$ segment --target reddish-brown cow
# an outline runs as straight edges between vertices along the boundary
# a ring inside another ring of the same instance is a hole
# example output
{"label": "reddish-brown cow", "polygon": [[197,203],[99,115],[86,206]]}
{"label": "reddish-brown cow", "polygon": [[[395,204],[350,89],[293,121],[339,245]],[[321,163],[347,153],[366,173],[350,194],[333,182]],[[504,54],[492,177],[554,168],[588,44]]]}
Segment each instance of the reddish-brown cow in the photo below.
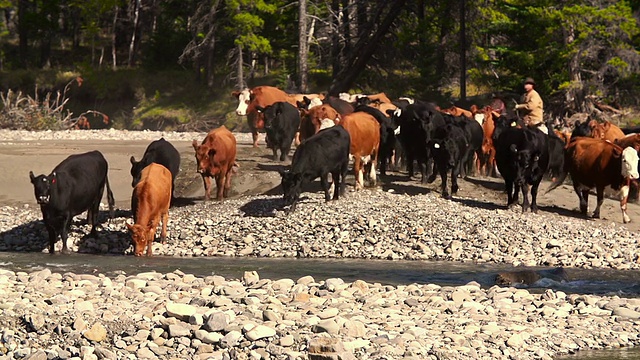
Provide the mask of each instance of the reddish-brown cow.
{"label": "reddish-brown cow", "polygon": [[316,133],[321,129],[335,125],[340,122],[340,114],[328,104],[314,107],[308,110],[304,110],[301,117],[300,134],[300,142],[310,137]]}
{"label": "reddish-brown cow", "polygon": [[482,125],[484,136],[480,151],[481,155],[477,157],[476,162],[478,174],[487,176],[493,174],[495,167],[495,160],[496,150],[493,141],[493,136],[495,129],[495,123],[494,118],[499,117],[499,114],[493,110],[490,106],[486,106],[482,109],[478,108],[474,105],[472,108],[472,117]]}
{"label": "reddish-brown cow", "polygon": [[377,120],[370,114],[363,112],[354,112],[354,113],[346,115],[341,119],[340,124],[349,133],[351,142],[350,153],[354,158],[354,170],[356,182],[355,189],[358,190],[364,188],[364,172],[363,165],[370,166],[368,170],[368,177],[374,186],[376,182],[376,172],[375,167],[377,163],[378,151],[380,144],[380,126]]}
{"label": "reddish-brown cow", "polygon": [[472,118],[473,116],[472,112],[471,111],[460,108],[460,107],[453,106],[447,109],[441,109],[440,111],[447,114],[454,116],[463,116],[468,118]]}
{"label": "reddish-brown cow", "polygon": [[133,190],[131,202],[131,210],[133,214],[134,224],[126,224],[128,229],[132,236],[135,256],[141,256],[146,246],[146,256],[152,256],[152,244],[154,240],[157,227],[162,220],[161,240],[164,245],[166,238],[166,234],[172,191],[172,175],[170,171],[162,165],[155,163],[151,163],[142,170],[140,180]]}
{"label": "reddish-brown cow", "polygon": [[594,120],[589,123],[589,125],[592,130],[591,137],[598,139],[607,140],[613,142],[618,139],[624,138],[626,136],[621,129],[617,126],[607,121],[600,123]]}
{"label": "reddish-brown cow", "polygon": [[593,214],[594,218],[600,218],[600,210],[604,197],[604,190],[606,186],[610,186],[615,190],[620,190],[620,206],[623,216],[623,222],[628,223],[630,219],[626,211],[630,179],[638,179],[638,152],[632,147],[623,148],[608,141],[584,137],[578,137],[570,142],[565,151],[565,167],[563,172],[552,184],[547,192],[551,191],[563,183],[569,173],[570,174],[575,191],[579,198],[581,213],[586,216],[588,208],[588,197],[591,188],[596,188],[597,196],[597,204]]}
{"label": "reddish-brown cow", "polygon": [[250,89],[245,89],[242,91],[235,91],[231,93],[240,101],[236,110],[236,114],[240,116],[247,116],[249,126],[253,136],[253,146],[258,147],[258,129],[262,129],[264,125],[263,115],[257,111],[256,106],[264,108],[277,102],[284,101],[289,103],[297,107],[297,101],[303,101],[304,96],[310,99],[317,98],[323,99],[325,96],[318,94],[289,94],[275,87],[267,86],[260,86]]}
{"label": "reddish-brown cow", "polygon": [[233,134],[225,127],[221,127],[210,131],[200,145],[194,139],[192,144],[195,150],[197,170],[202,176],[205,190],[205,200],[210,199],[211,191],[211,177],[215,178],[217,189],[217,200],[221,200],[228,196],[228,192],[231,186],[231,177],[236,165],[236,140]]}

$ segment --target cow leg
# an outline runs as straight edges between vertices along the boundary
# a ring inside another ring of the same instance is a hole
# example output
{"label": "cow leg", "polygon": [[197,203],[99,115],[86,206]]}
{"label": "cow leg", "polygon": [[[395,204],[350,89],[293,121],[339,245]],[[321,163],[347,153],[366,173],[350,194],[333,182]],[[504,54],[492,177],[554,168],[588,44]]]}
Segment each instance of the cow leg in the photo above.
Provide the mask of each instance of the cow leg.
{"label": "cow leg", "polygon": [[529,198],[529,184],[525,183],[521,188],[523,198],[522,211],[523,213],[529,211],[529,205],[530,207]]}
{"label": "cow leg", "polygon": [[631,180],[627,179],[627,184],[621,187],[620,194],[620,207],[622,211],[623,217],[623,223],[629,223],[631,220],[627,213],[627,205],[629,193],[630,185],[630,181]]}
{"label": "cow leg", "polygon": [[587,213],[588,209],[588,202],[589,190],[582,190],[580,189],[576,186],[574,186],[574,189],[579,198],[579,201],[580,213],[586,217],[589,215]]}
{"label": "cow leg", "polygon": [[414,174],[414,159],[412,155],[407,154],[406,159],[407,159],[406,163],[407,165],[407,169],[409,177],[410,178],[412,178]]}
{"label": "cow leg", "polygon": [[217,189],[216,200],[220,201],[223,200],[224,191],[224,187],[225,183],[226,173],[221,172],[215,176],[216,184]]}
{"label": "cow leg", "polygon": [[89,210],[87,215],[87,219],[91,226],[90,236],[97,238],[97,232],[96,228],[98,223],[99,205],[100,201],[98,200]]}
{"label": "cow leg", "polygon": [[[327,201],[327,202],[331,200],[330,191],[330,187],[331,187],[327,179],[329,174],[328,173],[326,174],[322,174],[320,177],[321,186],[325,195],[325,201]],[[335,182],[335,178],[333,176],[333,178]]]}
{"label": "cow leg", "polygon": [[300,133],[298,130],[295,134],[294,141],[295,145],[297,146],[301,143],[300,138]]}
{"label": "cow leg", "polygon": [[58,235],[54,227],[50,225],[46,224],[46,219],[45,221],[46,227],[48,231],[49,239],[49,254],[53,255],[54,253],[55,255],[55,244]]}
{"label": "cow leg", "polygon": [[[442,197],[446,199],[450,199],[450,194],[448,193],[447,186],[447,171],[441,169],[447,169],[444,167],[440,166],[439,168],[439,172],[441,179],[441,189]],[[453,172],[452,174],[452,179],[453,177]]]}
{"label": "cow leg", "polygon": [[532,213],[536,213],[538,212],[537,201],[537,195],[540,182],[536,182],[538,183],[534,183],[531,187],[531,209]]}
{"label": "cow leg", "polygon": [[[597,198],[597,202],[596,207],[592,215],[593,219],[594,218],[600,219],[600,208],[604,200],[604,187],[597,187],[596,190]],[[627,193],[628,195],[628,191],[627,189]]]}
{"label": "cow leg", "polygon": [[253,143],[253,147],[256,148],[258,147],[258,139],[259,135],[257,129],[252,129],[252,135]]}
{"label": "cow leg", "polygon": [[67,245],[68,234],[70,227],[70,223],[72,218],[69,214],[65,214],[62,221],[61,234],[62,243],[63,247],[61,252],[64,254],[68,254],[69,252]]}
{"label": "cow leg", "polygon": [[233,166],[231,166],[227,172],[225,178],[223,196],[226,198],[228,198],[231,186],[231,179],[233,172]]}
{"label": "cow leg", "polygon": [[372,188],[373,187],[375,187],[377,182],[377,179],[376,168],[375,168],[377,161],[376,159],[372,159],[369,165],[369,176]]}
{"label": "cow leg", "polygon": [[514,188],[514,184],[513,181],[505,179],[505,186],[507,194],[508,199],[507,204],[507,208],[511,208],[513,205],[515,201],[514,200],[513,192]]}
{"label": "cow leg", "polygon": [[203,174],[202,176],[204,184],[205,194],[205,200],[209,200],[210,199],[211,189],[211,180],[209,176]]}
{"label": "cow leg", "polygon": [[282,162],[286,161],[288,154],[288,153],[290,149],[286,146],[282,146],[280,149],[280,161]]}
{"label": "cow leg", "polygon": [[364,177],[361,160],[360,156],[359,155],[354,157],[354,174],[356,179],[355,188],[356,191],[363,188],[364,181]]}
{"label": "cow leg", "polygon": [[348,169],[349,161],[347,160],[345,161],[344,161],[340,169],[339,176],[339,180],[334,180],[335,187],[334,192],[334,199],[338,200],[338,191],[340,194],[340,196],[344,196],[346,192],[346,177],[348,173]]}
{"label": "cow leg", "polygon": [[[278,150],[277,147],[273,146],[272,148],[273,156],[272,154],[272,159],[273,161],[277,161],[278,160],[277,151]],[[282,162],[282,159],[281,160]]]}
{"label": "cow leg", "polygon": [[422,183],[424,184],[431,183],[436,180],[435,179],[437,175],[436,170],[437,167],[431,157],[428,157],[426,161],[424,170],[424,174],[422,178]]}
{"label": "cow leg", "polygon": [[[459,189],[458,180],[457,181],[459,173],[456,172],[455,167],[452,169],[451,182],[451,194],[453,195],[457,194],[457,193]],[[446,175],[446,170],[445,173]]]}
{"label": "cow leg", "polygon": [[166,239],[167,225],[169,216],[168,211],[162,214],[162,220],[161,239],[161,243],[164,244],[166,243]]}

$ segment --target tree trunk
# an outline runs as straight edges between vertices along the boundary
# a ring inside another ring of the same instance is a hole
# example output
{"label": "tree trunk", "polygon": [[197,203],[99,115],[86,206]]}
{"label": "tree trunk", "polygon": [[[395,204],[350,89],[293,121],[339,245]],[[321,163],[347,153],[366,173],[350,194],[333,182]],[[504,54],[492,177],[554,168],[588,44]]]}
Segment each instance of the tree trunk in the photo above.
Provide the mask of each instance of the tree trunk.
{"label": "tree trunk", "polygon": [[299,0],[299,22],[298,27],[299,31],[298,58],[298,73],[299,77],[298,81],[299,85],[299,90],[302,94],[307,92],[307,72],[308,62],[307,55],[308,57],[307,34],[307,13],[306,9],[307,7],[306,0]]}
{"label": "tree trunk", "polygon": [[356,0],[356,10],[357,28],[357,32],[358,36],[362,36],[363,31],[366,26],[367,20],[368,22],[367,15],[367,4],[368,2],[364,0]]}
{"label": "tree trunk", "polygon": [[[358,41],[353,48],[345,65],[334,78],[329,90],[329,95],[336,96],[341,92],[347,91],[360,74],[365,68],[367,63],[373,54],[393,23],[404,7],[405,0],[397,0],[380,4],[375,16],[371,18],[367,27],[369,29],[373,28],[373,24],[380,23],[375,32],[370,36],[366,36],[370,31],[363,32],[363,36]],[[383,8],[390,3],[390,8],[383,21],[379,21]]]}
{"label": "tree trunk", "polygon": [[344,40],[344,44],[342,50],[343,57],[347,57],[351,50],[351,32],[350,25],[351,27],[350,14],[350,0],[342,0],[342,33]]}
{"label": "tree trunk", "polygon": [[460,0],[460,65],[460,100],[466,100],[467,95],[466,94],[466,33],[466,0]]}
{"label": "tree trunk", "polygon": [[18,14],[19,50],[20,67],[25,68],[28,66],[28,34],[29,28],[28,23],[25,19],[27,20],[30,6],[30,0],[19,0],[18,9]]}
{"label": "tree trunk", "polygon": [[331,55],[333,60],[332,65],[332,72],[334,79],[342,69],[342,61],[341,57],[340,44],[340,0],[332,0],[331,8],[332,10],[332,42]]}
{"label": "tree trunk", "polygon": [[141,5],[140,0],[134,0],[134,18],[132,35],[130,44],[129,49],[128,63],[128,67],[133,67],[134,63],[138,40],[138,32],[139,34]]}
{"label": "tree trunk", "polygon": [[237,67],[236,71],[237,83],[236,87],[241,90],[245,88],[244,76],[243,69],[243,50],[241,45],[237,45],[237,52],[238,50],[237,59]]}
{"label": "tree trunk", "polygon": [[117,44],[116,39],[117,41],[116,33],[117,35],[116,27],[117,29],[118,14],[119,10],[118,6],[114,6],[114,16],[112,26],[112,68],[114,71],[117,70]]}

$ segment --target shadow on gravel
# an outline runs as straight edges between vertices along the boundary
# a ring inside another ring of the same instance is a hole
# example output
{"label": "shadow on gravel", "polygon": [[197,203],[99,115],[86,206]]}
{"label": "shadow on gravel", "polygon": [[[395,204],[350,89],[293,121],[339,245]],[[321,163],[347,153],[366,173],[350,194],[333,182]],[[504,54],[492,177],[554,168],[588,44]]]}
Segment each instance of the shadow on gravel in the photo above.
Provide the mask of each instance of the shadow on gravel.
{"label": "shadow on gravel", "polygon": [[506,209],[506,205],[498,204],[492,202],[488,202],[471,199],[453,197],[451,200],[452,201],[462,204],[466,206],[477,208],[488,210]]}
{"label": "shadow on gravel", "polygon": [[570,217],[583,220],[587,220],[589,219],[584,216],[577,210],[572,210],[564,208],[559,207],[555,205],[550,205],[552,206],[539,206],[539,210],[550,213],[552,213],[563,216]]}
{"label": "shadow on gravel", "polygon": [[201,198],[189,197],[177,197],[173,199],[171,203],[171,207],[177,208],[182,207],[190,206],[200,202],[203,200]]}
{"label": "shadow on gravel", "polygon": [[273,198],[271,199],[256,199],[252,200],[241,206],[239,210],[243,212],[244,216],[251,217],[276,217],[277,210],[281,210],[284,206],[284,202],[282,198]]}
{"label": "shadow on gravel", "polygon": [[264,171],[274,172],[278,172],[281,170],[286,170],[290,167],[284,163],[272,164],[264,164],[261,163],[257,164],[257,169]]}
{"label": "shadow on gravel", "polygon": [[501,178],[486,178],[484,179],[468,177],[464,179],[464,180],[470,183],[492,190],[501,192],[505,192],[505,187],[504,183]]}
{"label": "shadow on gravel", "polygon": [[384,191],[394,190],[393,191],[394,194],[403,195],[412,195],[410,196],[418,195],[422,195],[427,194],[433,191],[433,190],[417,185],[409,185],[393,183],[389,184],[382,184],[381,186]]}

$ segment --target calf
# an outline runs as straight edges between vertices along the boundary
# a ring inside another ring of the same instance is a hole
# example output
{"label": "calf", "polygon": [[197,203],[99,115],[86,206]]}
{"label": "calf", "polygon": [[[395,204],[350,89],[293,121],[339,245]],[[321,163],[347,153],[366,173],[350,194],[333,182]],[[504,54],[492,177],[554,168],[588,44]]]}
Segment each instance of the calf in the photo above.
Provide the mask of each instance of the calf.
{"label": "calf", "polygon": [[563,183],[567,175],[571,176],[574,189],[579,199],[581,213],[587,217],[589,190],[595,187],[597,195],[597,204],[592,217],[600,218],[600,208],[604,199],[604,190],[606,186],[610,186],[615,190],[620,190],[620,206],[623,217],[623,224],[632,221],[626,212],[630,179],[638,179],[638,152],[632,147],[623,148],[608,141],[583,137],[575,139],[567,146],[565,154],[565,164],[563,173],[552,184],[547,191],[548,193]]}
{"label": "calf", "polygon": [[216,199],[220,201],[223,197],[227,197],[231,186],[231,177],[236,165],[236,140],[233,134],[225,127],[221,127],[210,131],[200,145],[194,139],[192,145],[195,150],[197,168],[197,172],[200,173],[203,179],[205,191],[205,200],[209,200],[211,193],[211,177],[215,178],[217,189],[217,195]]}
{"label": "calf", "polygon": [[320,129],[332,126],[340,122],[340,114],[333,108],[329,105],[325,104],[320,106],[312,108],[308,110],[302,110],[303,114],[301,118],[300,129],[300,140],[302,141],[317,133]]}
{"label": "calf", "polygon": [[92,151],[87,153],[72,155],[68,157],[55,167],[49,175],[34,176],[33,172],[29,172],[30,180],[34,187],[34,191],[37,202],[40,206],[49,237],[49,254],[55,254],[55,243],[60,235],[63,244],[62,253],[68,253],[67,240],[71,221],[74,216],[87,210],[87,222],[92,225],[90,236],[97,237],[96,229],[99,211],[99,206],[106,185],[110,216],[114,217],[114,198],[108,182],[108,165],[103,155],[98,151]]}
{"label": "calf", "polygon": [[592,128],[592,132],[591,135],[593,138],[597,138],[614,142],[614,141],[625,137],[624,132],[617,126],[607,121],[600,123],[593,121],[589,123]]}
{"label": "calf", "polygon": [[172,188],[172,176],[169,170],[162,165],[153,162],[142,170],[140,180],[133,190],[131,201],[131,209],[133,216],[134,224],[126,224],[128,229],[131,234],[133,242],[135,256],[141,256],[145,246],[147,256],[152,256],[152,244],[154,240],[157,227],[162,220],[161,240],[164,245],[166,238],[166,231],[167,227]]}
{"label": "calf", "polygon": [[460,170],[458,174],[462,174],[466,177],[469,172],[473,171],[474,153],[478,156],[482,156],[481,150],[484,134],[483,129],[480,123],[471,117],[444,115],[445,122],[446,120],[461,128],[468,146],[466,148],[460,163]]}
{"label": "calf", "polygon": [[[496,142],[496,161],[498,169],[504,179],[508,198],[507,207],[511,207],[517,203],[519,190],[522,189],[523,200],[522,209],[525,213],[530,206],[533,213],[537,212],[537,194],[540,182],[548,169],[549,161],[549,145],[548,135],[536,129],[511,127],[501,132]],[[530,204],[528,199],[529,185],[532,199]]]}
{"label": "calf", "polygon": [[145,150],[143,157],[140,161],[135,161],[134,156],[131,156],[130,161],[131,163],[132,187],[135,187],[140,180],[142,170],[153,162],[164,166],[171,172],[172,178],[172,195],[174,194],[173,190],[175,189],[175,181],[180,169],[180,154],[174,146],[163,138],[152,142],[151,142]]}
{"label": "calf", "polygon": [[349,133],[341,126],[335,126],[322,130],[301,143],[294,153],[290,170],[281,172],[285,205],[290,205],[289,212],[294,212],[304,185],[319,177],[325,194],[325,200],[329,202],[331,198],[329,189],[330,185],[327,179],[329,173],[331,174],[335,187],[333,199],[337,200],[345,191],[345,184],[344,179],[348,170],[350,145],[351,145]]}
{"label": "calf", "polygon": [[456,194],[459,189],[457,179],[465,160],[465,156],[468,152],[469,144],[462,128],[454,124],[450,123],[437,130],[435,138],[429,141],[429,145],[431,149],[436,166],[441,177],[441,183],[442,197],[450,199],[450,195],[447,190],[447,173],[451,169],[451,195]]}
{"label": "calf", "polygon": [[264,114],[264,127],[268,137],[273,153],[273,160],[277,161],[277,150],[280,149],[280,161],[285,161],[291,148],[294,137],[300,126],[300,113],[294,106],[286,102],[277,102],[272,105],[265,107],[256,106],[257,111]]}

